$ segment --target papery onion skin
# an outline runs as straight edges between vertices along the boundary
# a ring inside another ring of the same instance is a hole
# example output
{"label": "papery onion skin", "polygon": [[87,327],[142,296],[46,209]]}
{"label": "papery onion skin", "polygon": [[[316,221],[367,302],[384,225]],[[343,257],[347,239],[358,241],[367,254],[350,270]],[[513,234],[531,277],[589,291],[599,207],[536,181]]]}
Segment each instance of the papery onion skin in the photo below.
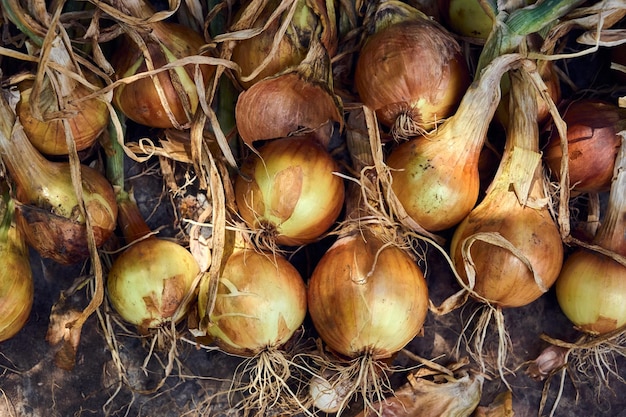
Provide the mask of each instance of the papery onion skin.
{"label": "papery onion skin", "polygon": [[396,23],[370,36],[361,50],[355,69],[354,81],[356,89],[363,103],[375,111],[381,123],[389,127],[393,126],[402,114],[419,123],[424,131],[430,130],[439,122],[453,114],[470,82],[469,73],[458,44],[455,39],[436,22],[424,18],[414,21]]}
{"label": "papery onion skin", "polygon": [[199,272],[199,267],[193,255],[182,246],[172,241],[152,237],[135,243],[116,258],[107,276],[107,295],[114,309],[123,319],[143,330],[157,328],[172,321],[177,322],[185,317],[189,306],[178,309],[184,298],[191,290],[192,284]]}
{"label": "papery onion skin", "polygon": [[0,258],[3,262],[0,274],[0,342],[10,339],[18,333],[24,326],[29,318],[34,299],[34,282],[27,247],[21,230],[13,224],[8,227],[6,240],[0,241]]}
{"label": "papery onion skin", "polygon": [[[47,155],[67,155],[69,151],[67,145],[63,121],[59,119],[44,121],[39,120],[33,115],[29,100],[31,100],[32,81],[26,81],[19,84],[21,92],[19,101],[16,108],[16,112],[29,139],[40,152]],[[105,101],[96,97],[74,104],[70,102],[64,110],[76,112],[67,118],[76,146],[77,152],[87,149],[95,144],[99,136],[107,126],[109,119],[109,112]],[[43,102],[43,112],[50,111],[58,111],[58,99],[51,88],[44,89],[42,96],[48,100]],[[81,84],[77,84],[72,94],[72,100],[80,99],[93,92]],[[95,76],[90,76],[89,80],[97,86],[103,85]]]}
{"label": "papery onion skin", "polygon": [[294,266],[279,254],[263,253],[250,249],[236,250],[228,259],[219,279],[219,286],[214,308],[210,313],[210,324],[207,329],[207,333],[215,338],[216,344],[225,351],[232,353],[251,356],[268,349],[277,349],[284,345],[303,323],[307,309],[306,289],[304,281]]}
{"label": "papery onion skin", "polygon": [[[626,128],[626,111],[606,101],[594,99],[584,99],[570,103],[562,116],[567,125],[568,161],[570,183],[573,190],[578,193],[587,192],[601,192],[606,191],[610,188],[614,165],[621,141],[618,133],[621,129]],[[544,158],[555,178],[559,181],[562,156],[559,134],[554,130],[544,151]]]}
{"label": "papery onion skin", "polygon": [[422,272],[410,256],[402,250],[392,245],[383,248],[383,241],[368,233],[365,238],[357,234],[339,238],[323,256],[318,263],[309,281],[308,288],[308,303],[310,316],[320,337],[332,351],[349,358],[354,358],[367,353],[375,359],[388,358],[400,350],[420,332],[426,318],[428,307],[428,289]]}
{"label": "papery onion skin", "polygon": [[588,250],[580,249],[568,257],[564,264],[558,280],[555,285],[557,298],[563,312],[573,324],[582,331],[593,334],[603,334],[614,330],[626,324],[626,267],[602,254]]}
{"label": "papery onion skin", "polygon": [[310,136],[275,139],[267,143],[259,149],[259,156],[252,154],[242,165],[239,176],[235,179],[235,198],[240,215],[252,230],[263,229],[280,245],[300,245],[313,242],[325,233],[337,219],[342,209],[345,195],[343,180],[334,173],[339,172],[339,166],[322,145]]}
{"label": "papery onion skin", "polygon": [[[114,90],[113,103],[130,119],[145,126],[157,128],[172,128],[177,126],[169,117],[159,97],[151,77],[144,77],[129,84],[122,84]],[[151,33],[158,41],[151,38],[146,43],[155,68],[159,68],[177,59],[198,54],[205,43],[201,35],[189,28],[175,23],[161,23],[153,25]],[[195,65],[189,65],[161,72],[157,75],[177,124],[183,126],[189,123],[198,106],[199,99],[194,79]],[[131,45],[130,49],[126,47],[119,48],[111,61],[119,79],[147,71],[145,60],[140,49],[127,39],[124,45]],[[206,86],[215,70],[213,66],[202,64],[199,68]],[[177,78],[171,74],[176,72]]]}

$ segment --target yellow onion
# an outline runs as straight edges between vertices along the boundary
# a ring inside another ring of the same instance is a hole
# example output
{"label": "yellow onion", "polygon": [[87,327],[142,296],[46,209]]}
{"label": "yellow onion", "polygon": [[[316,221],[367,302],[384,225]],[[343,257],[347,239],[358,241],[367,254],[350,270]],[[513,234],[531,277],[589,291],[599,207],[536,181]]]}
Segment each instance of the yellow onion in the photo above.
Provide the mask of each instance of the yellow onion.
{"label": "yellow onion", "polygon": [[14,206],[5,190],[0,209],[2,213],[2,220],[0,224],[0,257],[3,263],[0,275],[0,342],[4,341],[13,337],[21,330],[29,318],[34,298],[34,284],[27,246],[23,234],[14,221]]}
{"label": "yellow onion", "polygon": [[253,356],[264,351],[280,349],[294,334],[303,323],[306,313],[306,290],[304,282],[296,268],[280,254],[259,252],[253,249],[236,249],[228,258],[219,277],[219,286],[213,310],[199,314],[209,314],[209,324],[206,330],[220,348],[227,352],[249,356]]}
{"label": "yellow onion", "polygon": [[[189,64],[160,72],[155,77],[144,77],[131,82],[119,85],[114,91],[113,104],[130,119],[145,126],[159,128],[181,128],[189,124],[199,104],[199,100],[195,77],[196,65]],[[178,59],[198,54],[205,42],[202,36],[193,30],[180,24],[165,22],[158,22],[150,25],[150,32],[140,32],[155,70]],[[118,80],[147,71],[146,57],[140,48],[128,37],[124,37],[112,58],[112,63]],[[205,85],[207,86],[215,67],[206,64],[200,64],[199,68]],[[160,98],[155,84],[157,80],[163,91],[166,108]]]}
{"label": "yellow onion", "polygon": [[[11,178],[17,184],[18,206],[18,220],[25,233],[28,244],[38,251],[42,257],[49,258],[63,264],[70,264],[86,259],[89,255],[87,240],[86,221],[79,209],[79,202],[75,194],[69,162],[51,162],[41,155],[26,137],[24,130],[6,99],[0,101],[0,118],[4,121],[0,135],[0,148],[2,160],[7,168]],[[116,226],[117,207],[112,186],[98,170],[81,164],[80,169],[84,207],[90,222],[96,245],[101,246],[111,235]]]}
{"label": "yellow onion", "polygon": [[503,73],[519,62],[519,56],[511,54],[496,58],[472,84],[463,98],[456,113],[426,137],[417,137],[401,144],[392,151],[386,161],[392,172],[392,189],[408,215],[427,231],[435,232],[453,227],[466,217],[477,202],[480,183],[478,168],[481,150],[486,139],[489,122],[492,118],[500,98],[500,89],[499,84]]}
{"label": "yellow onion", "polygon": [[250,228],[259,232],[261,236],[278,245],[302,245],[315,241],[327,231],[338,217],[342,209],[345,195],[343,180],[336,174],[339,170],[338,164],[320,143],[311,134],[271,140],[259,149],[259,154],[251,154],[241,166],[240,174],[235,181],[235,199],[240,215]]}
{"label": "yellow onion", "polygon": [[251,148],[256,141],[286,137],[296,132],[306,130],[313,131],[322,144],[327,144],[331,136],[334,122],[343,125],[342,102],[332,91],[332,76],[330,60],[321,42],[312,42],[306,59],[298,65],[276,75],[259,81],[239,96],[236,105],[235,114],[238,133],[244,142]]}
{"label": "yellow onion", "polygon": [[[538,146],[538,129],[532,87],[526,84],[517,87],[513,84],[511,110],[515,112],[507,134],[507,142],[500,166],[484,198],[455,229],[450,245],[451,258],[461,278],[469,285],[467,269],[469,263],[475,274],[474,283],[470,286],[473,295],[498,307],[519,307],[530,303],[547,291],[557,278],[563,261],[563,249],[560,233],[547,205],[547,198],[543,183],[543,174]],[[477,236],[496,233],[516,250],[487,240],[471,240]],[[511,77],[521,77],[511,71]]]}
{"label": "yellow onion", "polygon": [[355,87],[363,103],[375,111],[381,123],[392,128],[396,137],[410,137],[430,130],[454,112],[469,84],[469,72],[458,43],[442,26],[419,11],[398,1],[383,1],[373,15],[367,28],[370,33],[359,53],[354,76]]}
{"label": "yellow onion", "polygon": [[119,210],[118,220],[127,242],[133,244],[116,257],[107,275],[107,290],[108,298],[116,312],[126,321],[137,326],[141,332],[161,327],[165,324],[173,322],[177,323],[187,315],[192,297],[187,297],[193,290],[192,286],[200,270],[198,263],[189,251],[176,242],[151,236],[147,237],[150,231],[135,202],[129,194],[121,193],[124,197],[118,198]]}
{"label": "yellow onion", "polygon": [[[63,117],[69,124],[77,151],[81,151],[89,148],[96,143],[99,136],[107,126],[109,119],[109,112],[105,102],[96,97],[81,101],[77,101],[94,92],[82,84],[72,83],[70,92],[58,92],[52,86],[48,78],[44,78],[43,86],[40,93],[36,98],[31,95],[33,88],[33,82],[29,80],[19,83],[20,99],[16,108],[17,115],[28,137],[36,148],[45,155],[67,155],[69,151],[67,146],[65,130],[62,119],[56,118],[59,112],[64,113]],[[43,114],[43,120],[35,116],[31,107],[36,100]],[[96,76],[85,73],[89,81],[98,88],[102,87],[102,83]],[[55,113],[55,118],[46,119],[46,115],[50,116]],[[64,103],[61,109],[59,103],[60,98]]]}
{"label": "yellow onion", "polygon": [[337,354],[352,359],[366,354],[374,359],[389,358],[411,341],[422,329],[428,311],[428,290],[424,276],[417,264],[406,252],[394,245],[387,245],[372,233],[366,231],[341,237],[330,247],[317,264],[308,284],[308,310],[317,332],[328,348]]}
{"label": "yellow onion", "polygon": [[[610,188],[615,160],[621,141],[618,132],[626,128],[626,109],[622,109],[612,103],[596,99],[581,99],[568,104],[563,113],[563,119],[567,125],[568,163],[570,183],[573,190],[577,192],[601,192],[606,191]],[[559,134],[554,130],[544,151],[544,158],[554,177],[559,181],[562,156]]]}
{"label": "yellow onion", "polygon": [[455,33],[466,38],[482,40],[486,40],[492,30],[493,24],[493,19],[482,6],[479,0],[438,0],[439,13],[445,24]]}
{"label": "yellow onion", "polygon": [[[611,185],[607,209],[593,241],[595,245],[609,252],[603,253],[590,249],[578,248],[565,262],[555,286],[558,303],[564,313],[581,331],[592,334],[603,334],[617,329],[626,324],[626,264],[623,259],[626,255],[626,182],[626,147],[623,139],[615,166],[615,177]],[[620,261],[609,256],[614,254],[622,257]]]}
{"label": "yellow onion", "polygon": [[[248,39],[238,40],[232,51],[232,59],[242,69],[236,75],[243,88],[247,89],[262,79],[279,73],[289,68],[298,65],[305,59],[310,42],[318,37],[331,57],[337,49],[337,34],[334,20],[335,16],[334,4],[332,1],[318,0],[313,1],[295,0],[280,17],[267,24],[267,22],[281,2],[274,0],[268,2],[260,13],[253,20],[252,25],[247,21],[250,7],[259,7],[255,2],[248,2],[246,7],[242,9],[235,18],[233,30],[244,29],[241,26],[258,28],[267,25],[262,32]],[[280,33],[281,27],[287,23],[286,31],[280,39],[277,50],[272,52],[273,45]],[[290,20],[286,22],[292,7],[296,7]],[[262,66],[261,71],[256,70]]]}

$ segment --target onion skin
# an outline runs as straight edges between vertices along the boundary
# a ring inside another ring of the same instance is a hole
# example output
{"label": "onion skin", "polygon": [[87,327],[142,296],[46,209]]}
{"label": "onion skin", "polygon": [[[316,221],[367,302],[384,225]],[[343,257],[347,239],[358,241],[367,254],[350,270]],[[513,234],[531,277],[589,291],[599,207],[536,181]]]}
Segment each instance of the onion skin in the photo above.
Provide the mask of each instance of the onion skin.
{"label": "onion skin", "polygon": [[[47,155],[67,155],[69,151],[67,145],[63,121],[59,119],[55,119],[43,121],[36,118],[33,114],[30,105],[32,86],[32,81],[24,81],[18,86],[21,92],[19,101],[16,108],[16,112],[29,139],[40,152]],[[88,149],[96,143],[99,136],[107,126],[109,119],[109,112],[105,102],[97,98],[93,98],[76,104],[68,103],[63,111],[71,111],[75,112],[66,118],[69,124],[77,151]],[[48,111],[58,111],[57,98],[54,91],[49,87],[44,89],[40,99],[44,100],[42,109],[44,114]],[[78,83],[72,92],[72,100],[80,99],[93,91]],[[94,75],[88,79],[97,86],[102,86],[102,82],[98,80]]]}
{"label": "onion skin", "polygon": [[25,325],[30,315],[34,299],[34,284],[27,246],[22,232],[13,221],[13,207],[10,203],[4,214],[3,229],[0,239],[0,258],[3,262],[0,274],[0,342],[10,339],[18,333]]}
{"label": "onion skin", "polygon": [[345,196],[343,180],[333,172],[339,172],[339,166],[323,147],[312,136],[277,138],[259,149],[259,156],[252,154],[241,166],[240,174],[235,181],[235,199],[240,215],[252,230],[262,229],[276,244],[293,246],[310,243],[316,240],[326,232],[338,217],[342,209]]}
{"label": "onion skin", "polygon": [[[198,106],[199,99],[194,79],[195,65],[190,65],[160,72],[156,76],[163,88],[166,99],[173,113],[174,120],[170,119],[159,97],[152,77],[145,77],[134,81],[129,84],[122,84],[114,90],[113,104],[130,119],[145,126],[157,128],[179,128],[189,123]],[[150,37],[146,37],[145,41],[155,68],[159,68],[177,59],[198,54],[205,42],[201,35],[189,28],[179,24],[161,22],[151,26]],[[125,78],[148,70],[141,50],[131,40],[126,39],[123,47],[118,48],[112,59],[112,64],[119,79]],[[200,65],[203,81],[207,86],[214,71],[214,66]]]}
{"label": "onion skin", "polygon": [[207,333],[214,337],[217,345],[227,352],[249,356],[253,356],[265,350],[279,348],[285,344],[302,324],[307,310],[306,287],[298,271],[283,257],[277,254],[261,253],[251,249],[241,249],[235,251],[228,259],[219,280],[219,287],[214,307],[210,315],[210,324],[207,329]]}
{"label": "onion skin", "polygon": [[411,120],[423,131],[431,130],[436,124],[451,115],[457,107],[470,82],[469,73],[458,43],[444,28],[418,11],[414,18],[410,18],[385,27],[370,35],[361,50],[356,64],[354,79],[355,87],[363,103],[375,111],[380,122],[389,127],[393,127],[401,116]]}
{"label": "onion skin", "polygon": [[[584,99],[570,103],[562,116],[567,125],[568,161],[570,183],[573,190],[578,193],[607,191],[610,187],[613,174],[613,169],[621,141],[618,132],[626,127],[626,112],[615,105],[601,100],[593,99]],[[544,152],[544,158],[557,181],[559,180],[562,154],[558,132],[554,131],[551,136]]]}
{"label": "onion skin", "polygon": [[319,335],[332,351],[349,358],[354,358],[368,353],[375,359],[388,358],[400,350],[420,332],[426,318],[428,307],[428,289],[422,272],[417,265],[404,251],[392,245],[383,248],[383,241],[368,233],[363,238],[360,233],[339,238],[321,258],[310,279],[308,287],[308,303],[310,316]]}

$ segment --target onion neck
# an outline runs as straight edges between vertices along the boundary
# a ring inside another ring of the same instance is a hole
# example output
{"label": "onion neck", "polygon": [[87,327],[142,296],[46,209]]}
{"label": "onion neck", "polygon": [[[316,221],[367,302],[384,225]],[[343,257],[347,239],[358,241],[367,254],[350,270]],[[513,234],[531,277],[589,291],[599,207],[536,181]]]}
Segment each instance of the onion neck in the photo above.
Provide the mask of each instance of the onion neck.
{"label": "onion neck", "polygon": [[609,196],[607,211],[594,239],[594,243],[606,249],[614,252],[622,256],[626,256],[626,134],[622,133],[622,144],[616,160],[614,171],[614,175]]}
{"label": "onion neck", "polygon": [[118,213],[118,223],[125,239],[127,244],[143,238],[156,239],[154,236],[150,236],[152,232],[140,211],[138,206],[131,193],[123,191],[117,193]]}
{"label": "onion neck", "polygon": [[7,100],[5,95],[0,101],[0,117],[2,121],[0,133],[0,149],[1,157],[9,172],[11,177],[29,200],[34,201],[38,199],[43,184],[52,184],[58,181],[58,175],[61,170],[57,164],[49,161],[37,151],[26,135],[23,127],[16,118],[14,110]]}
{"label": "onion neck", "polygon": [[395,24],[407,21],[413,21],[421,19],[430,19],[423,12],[409,5],[397,0],[382,0],[370,3],[373,8],[368,13],[365,24],[368,34],[371,35]]}

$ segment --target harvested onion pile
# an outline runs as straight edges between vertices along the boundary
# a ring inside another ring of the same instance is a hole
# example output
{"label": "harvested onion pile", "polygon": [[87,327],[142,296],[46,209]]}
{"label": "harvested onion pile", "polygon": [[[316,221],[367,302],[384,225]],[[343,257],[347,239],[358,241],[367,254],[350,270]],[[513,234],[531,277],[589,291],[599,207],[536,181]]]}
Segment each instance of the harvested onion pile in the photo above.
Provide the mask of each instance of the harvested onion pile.
{"label": "harvested onion pile", "polygon": [[[463,4],[460,0],[339,2],[323,0],[270,0],[155,2],[146,0],[60,1],[3,0],[0,129],[1,247],[7,261],[17,264],[0,281],[0,341],[20,338],[38,291],[24,245],[45,262],[82,267],[83,277],[63,292],[51,312],[47,340],[54,348],[57,367],[76,369],[83,324],[95,314],[122,385],[142,393],[132,382],[120,339],[136,336],[146,347],[145,369],[155,356],[163,376],[151,393],[157,393],[176,368],[182,373],[182,345],[191,344],[212,354],[239,357],[227,392],[219,394],[244,415],[312,415],[318,412],[413,415],[384,401],[396,388],[395,372],[418,379],[408,362],[417,360],[437,375],[429,392],[450,410],[456,408],[452,393],[472,382],[472,392],[459,415],[469,415],[478,404],[475,381],[502,380],[505,385],[525,359],[503,318],[510,311],[536,305],[552,293],[570,333],[582,332],[578,341],[543,338],[568,352],[605,350],[591,367],[601,368],[626,348],[626,321],[620,296],[626,246],[622,220],[623,163],[615,163],[626,129],[624,70],[618,46],[626,43],[624,4],[575,0]],[[566,76],[580,54],[563,61],[558,53],[585,45],[609,49],[613,64],[604,69],[611,85],[595,90],[580,88]],[[448,362],[470,359],[468,372],[452,372],[419,350],[432,337]],[[146,196],[140,178],[155,173],[162,190],[159,196]],[[446,341],[434,328],[449,317],[459,339]],[[166,217],[150,217],[157,208],[166,210]],[[170,345],[166,352],[162,344],[165,328]],[[400,391],[410,399],[418,389]],[[453,294],[437,305],[440,294]],[[494,318],[497,332],[488,331]],[[446,379],[446,389],[434,389]]]}

